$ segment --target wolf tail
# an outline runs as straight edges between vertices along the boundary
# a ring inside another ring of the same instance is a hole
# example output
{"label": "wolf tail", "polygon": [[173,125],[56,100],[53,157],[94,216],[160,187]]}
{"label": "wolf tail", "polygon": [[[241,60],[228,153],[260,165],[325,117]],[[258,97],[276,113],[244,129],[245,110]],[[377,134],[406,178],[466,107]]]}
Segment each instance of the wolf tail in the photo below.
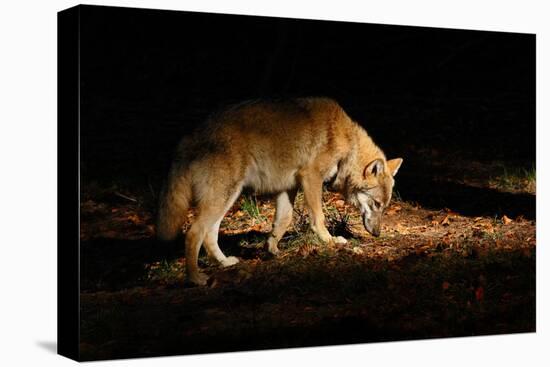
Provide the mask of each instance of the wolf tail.
{"label": "wolf tail", "polygon": [[166,241],[174,240],[180,231],[185,219],[185,215],[190,205],[192,197],[191,184],[185,174],[181,175],[171,174],[171,176],[161,192],[157,220],[156,232],[159,239]]}

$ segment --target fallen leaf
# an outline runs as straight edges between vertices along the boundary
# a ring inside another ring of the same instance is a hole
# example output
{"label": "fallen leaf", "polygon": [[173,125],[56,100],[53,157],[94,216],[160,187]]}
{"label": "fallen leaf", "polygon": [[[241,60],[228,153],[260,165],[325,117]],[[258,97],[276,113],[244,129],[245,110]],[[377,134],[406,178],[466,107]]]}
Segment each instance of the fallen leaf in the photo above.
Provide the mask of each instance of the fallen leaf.
{"label": "fallen leaf", "polygon": [[394,215],[402,209],[401,206],[397,205],[392,205],[385,213],[388,215]]}
{"label": "fallen leaf", "polygon": [[354,251],[352,252],[358,255],[361,255],[365,252],[359,247],[353,247],[352,251]]}
{"label": "fallen leaf", "polygon": [[483,287],[479,286],[476,290],[475,292],[475,296],[477,301],[480,302],[483,300],[484,295],[484,291]]}
{"label": "fallen leaf", "polygon": [[509,218],[505,215],[503,215],[502,220],[503,224],[506,225],[510,224],[513,220]]}
{"label": "fallen leaf", "polygon": [[457,212],[455,212],[448,208],[444,208],[444,210],[449,216],[453,216],[455,217],[459,215]]}
{"label": "fallen leaf", "polygon": [[408,234],[410,233],[408,229],[400,224],[397,224],[397,225],[394,230],[398,233],[401,234]]}
{"label": "fallen leaf", "polygon": [[126,218],[133,223],[135,224],[139,224],[141,221],[138,215],[134,214],[131,215]]}
{"label": "fallen leaf", "polygon": [[450,215],[446,215],[444,219],[439,223],[442,225],[449,225],[450,223],[449,219]]}

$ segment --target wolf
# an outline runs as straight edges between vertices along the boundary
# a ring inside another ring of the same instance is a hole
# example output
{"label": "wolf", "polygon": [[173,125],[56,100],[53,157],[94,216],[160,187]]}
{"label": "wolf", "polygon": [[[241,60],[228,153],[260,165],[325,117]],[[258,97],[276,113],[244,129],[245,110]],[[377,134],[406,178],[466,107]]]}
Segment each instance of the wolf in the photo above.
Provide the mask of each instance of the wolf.
{"label": "wolf", "polygon": [[177,147],[165,186],[160,196],[157,224],[157,236],[162,240],[174,240],[184,224],[187,209],[193,205],[197,210],[197,216],[185,235],[186,281],[200,285],[206,284],[208,277],[198,269],[199,250],[203,244],[209,256],[225,267],[236,264],[239,260],[234,256],[226,257],[218,246],[218,231],[224,215],[232,206],[244,188],[249,188],[260,194],[273,194],[276,198],[276,212],[271,232],[266,243],[267,250],[274,255],[279,254],[278,244],[292,220],[293,204],[298,188],[303,190],[304,202],[309,214],[311,230],[325,243],[347,243],[345,238],[332,236],[326,228],[322,207],[322,185],[329,181],[333,189],[342,193],[347,201],[360,210],[365,229],[374,236],[380,236],[381,216],[391,200],[394,177],[403,162],[402,158],[387,160],[383,152],[360,125],[351,119],[337,102],[329,98],[311,97],[283,100],[259,100],[240,103],[212,116],[192,134],[182,139]]}

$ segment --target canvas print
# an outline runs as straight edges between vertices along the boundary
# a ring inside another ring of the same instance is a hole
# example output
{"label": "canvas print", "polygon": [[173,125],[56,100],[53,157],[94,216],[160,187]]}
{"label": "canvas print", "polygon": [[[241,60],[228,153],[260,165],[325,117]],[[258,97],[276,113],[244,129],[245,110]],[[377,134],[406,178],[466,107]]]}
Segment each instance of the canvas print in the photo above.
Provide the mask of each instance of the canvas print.
{"label": "canvas print", "polygon": [[79,6],[59,13],[59,86],[60,174],[67,173],[67,179],[60,178],[59,353],[80,360],[127,358],[535,332],[536,194],[535,136],[535,34],[512,33],[129,8]]}

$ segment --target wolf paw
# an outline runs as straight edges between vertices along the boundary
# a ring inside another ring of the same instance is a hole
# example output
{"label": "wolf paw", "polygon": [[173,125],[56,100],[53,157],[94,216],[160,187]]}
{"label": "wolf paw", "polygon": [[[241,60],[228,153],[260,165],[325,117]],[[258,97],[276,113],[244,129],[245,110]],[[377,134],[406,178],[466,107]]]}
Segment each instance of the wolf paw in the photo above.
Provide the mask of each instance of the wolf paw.
{"label": "wolf paw", "polygon": [[340,236],[335,236],[337,237],[333,237],[333,240],[335,244],[346,244],[347,242],[347,241],[344,237]]}
{"label": "wolf paw", "polygon": [[209,277],[205,274],[198,272],[199,273],[189,274],[188,277],[188,282],[199,286],[203,286],[206,285]]}
{"label": "wolf paw", "polygon": [[267,250],[270,254],[274,256],[278,256],[280,252],[280,251],[277,246],[277,244],[268,244],[267,249]]}
{"label": "wolf paw", "polygon": [[230,256],[220,264],[224,267],[228,267],[237,264],[239,261],[238,257]]}

